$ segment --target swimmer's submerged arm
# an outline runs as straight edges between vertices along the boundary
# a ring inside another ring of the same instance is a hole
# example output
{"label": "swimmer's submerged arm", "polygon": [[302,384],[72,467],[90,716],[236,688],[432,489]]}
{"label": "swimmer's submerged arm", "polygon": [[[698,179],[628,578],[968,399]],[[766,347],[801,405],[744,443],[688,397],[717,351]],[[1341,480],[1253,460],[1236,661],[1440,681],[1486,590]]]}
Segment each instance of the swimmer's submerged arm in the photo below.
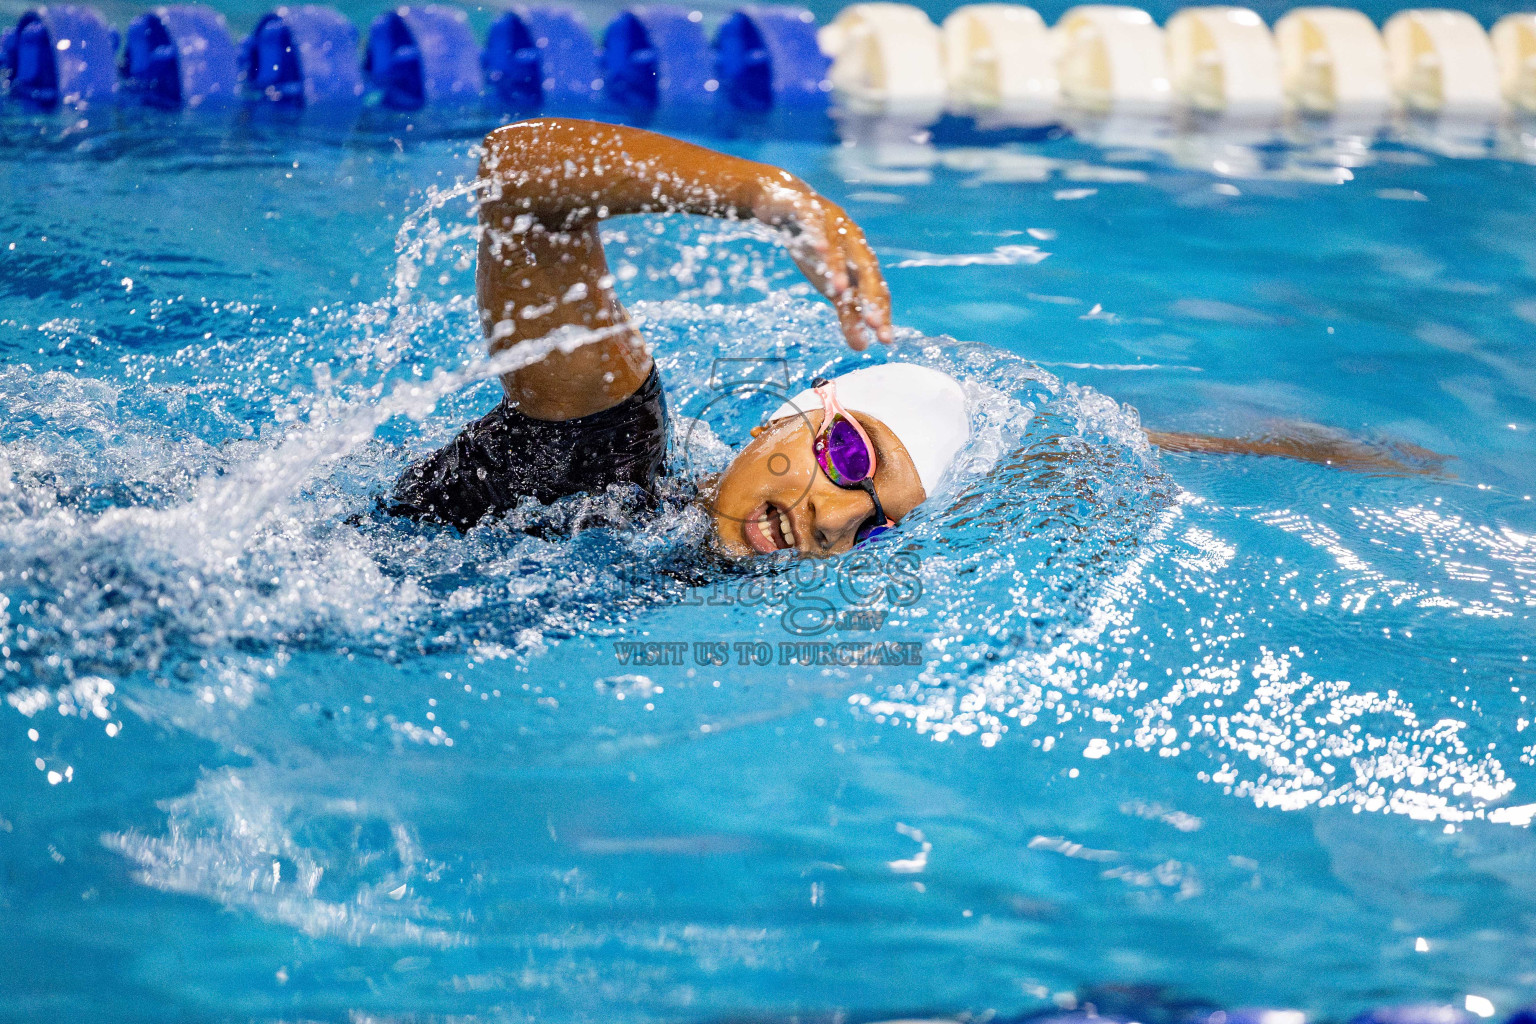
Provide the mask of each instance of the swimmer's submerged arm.
{"label": "swimmer's submerged arm", "polygon": [[875,257],[858,228],[841,209],[788,172],[638,129],[571,119],[537,119],[503,127],[488,136],[480,170],[486,194],[480,212],[483,227],[477,280],[482,316],[494,353],[571,325],[599,332],[601,339],[568,352],[558,352],[502,378],[509,396],[525,414],[538,419],[572,419],[615,405],[639,388],[652,364],[614,291],[598,232],[601,219],[626,214],[673,212],[758,220],[786,231],[796,264],[835,306],[845,335],[854,348],[864,348],[868,332],[887,342],[891,337],[888,291]]}
{"label": "swimmer's submerged arm", "polygon": [[1298,428],[1290,432],[1254,438],[1229,438],[1178,432],[1146,431],[1149,442],[1168,453],[1268,456],[1284,458],[1359,472],[1373,472],[1394,475],[1440,475],[1447,457],[1410,444],[1375,445],[1356,439],[1335,435],[1319,428],[1305,429]]}

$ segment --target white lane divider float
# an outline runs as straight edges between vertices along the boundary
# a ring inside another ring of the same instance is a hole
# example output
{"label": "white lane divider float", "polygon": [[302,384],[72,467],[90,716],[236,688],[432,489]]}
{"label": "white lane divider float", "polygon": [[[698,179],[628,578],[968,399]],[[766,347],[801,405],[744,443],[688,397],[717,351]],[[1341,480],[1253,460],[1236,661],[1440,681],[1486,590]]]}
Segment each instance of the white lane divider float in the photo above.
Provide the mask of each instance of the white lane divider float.
{"label": "white lane divider float", "polygon": [[1536,12],[1506,15],[1489,34],[1468,13],[1423,8],[1399,12],[1381,31],[1360,11],[1337,7],[1303,7],[1287,12],[1271,31],[1253,10],[1234,6],[1202,6],[1180,10],[1161,29],[1146,11],[1128,5],[1092,4],[1071,8],[1052,29],[1027,5],[980,3],[958,8],[938,29],[918,7],[889,1],[850,5],[819,33],[820,46],[833,61],[831,79],[838,94],[868,109],[938,111],[944,104],[957,113],[1047,116],[1060,106],[1090,114],[1159,114],[1173,104],[1197,111],[1245,118],[1284,110],[1375,124],[1393,107],[1412,113],[1484,119],[1500,106],[1536,114]]}
{"label": "white lane divider float", "polygon": [[1283,90],[1289,107],[1309,115],[1368,114],[1384,112],[1392,103],[1385,45],[1375,24],[1359,11],[1334,7],[1308,7],[1291,10],[1275,24],[1274,31],[1279,52]]}
{"label": "white lane divider float", "polygon": [[1061,95],[1065,100],[1083,109],[1101,111],[1139,109],[1153,111],[1168,107],[1171,95],[1163,33],[1147,12],[1134,7],[1111,5],[1084,5],[1067,10],[1055,27]]}
{"label": "white lane divider float", "polygon": [[1239,115],[1273,111],[1278,112],[1283,102],[1279,57],[1271,31],[1254,11],[1239,6],[1186,7],[1169,19],[1165,31],[1169,76],[1175,98],[1184,106],[1198,111]]}
{"label": "white lane divider float", "polygon": [[989,3],[964,6],[951,13],[942,24],[943,48],[950,104],[954,109],[969,111],[1049,111],[1056,103],[1059,91],[1054,46],[1049,29],[1035,9],[1017,4]]}
{"label": "white lane divider float", "polygon": [[923,11],[911,5],[887,2],[858,3],[842,10],[834,21],[818,32],[818,45],[833,61],[830,79],[836,91],[853,102],[896,108],[939,108],[948,90],[939,30]]}
{"label": "white lane divider float", "polygon": [[1434,9],[1401,11],[1388,20],[1383,30],[1393,91],[1398,104],[1407,111],[1435,115],[1482,114],[1498,108],[1500,101],[1500,84],[1496,59],[1487,33],[1471,15],[1461,11]]}
{"label": "white lane divider float", "polygon": [[1509,14],[1496,22],[1489,34],[1498,60],[1501,92],[1504,100],[1512,109],[1529,113],[1536,112],[1536,14],[1528,13]]}

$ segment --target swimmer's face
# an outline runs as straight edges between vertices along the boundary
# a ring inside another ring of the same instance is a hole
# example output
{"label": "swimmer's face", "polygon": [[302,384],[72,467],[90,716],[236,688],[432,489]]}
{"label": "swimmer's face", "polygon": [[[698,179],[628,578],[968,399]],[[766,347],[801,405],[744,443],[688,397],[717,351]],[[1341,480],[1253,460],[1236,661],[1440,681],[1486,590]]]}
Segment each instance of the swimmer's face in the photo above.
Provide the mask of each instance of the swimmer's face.
{"label": "swimmer's face", "polygon": [[[844,553],[852,547],[858,530],[874,515],[873,503],[865,490],[839,488],[819,469],[811,446],[823,414],[818,408],[801,417],[786,418],[761,429],[720,478],[714,496],[707,504],[722,548],[730,554],[741,556],[792,548],[807,556],[824,556]],[[863,414],[855,414],[875,445],[878,463],[874,483],[886,515],[898,522],[927,496],[916,470],[903,446],[881,421]]]}

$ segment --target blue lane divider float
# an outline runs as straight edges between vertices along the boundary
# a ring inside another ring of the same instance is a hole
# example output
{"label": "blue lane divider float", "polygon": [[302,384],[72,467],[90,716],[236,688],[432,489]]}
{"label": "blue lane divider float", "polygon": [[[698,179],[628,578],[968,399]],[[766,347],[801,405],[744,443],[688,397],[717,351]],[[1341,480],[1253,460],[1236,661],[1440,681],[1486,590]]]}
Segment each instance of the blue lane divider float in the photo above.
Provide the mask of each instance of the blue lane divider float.
{"label": "blue lane divider float", "polygon": [[14,64],[16,31],[14,27],[7,27],[0,31],[0,91],[8,90],[13,72]]}
{"label": "blue lane divider float", "polygon": [[822,53],[816,38],[817,27],[813,14],[799,7],[753,5],[736,10],[722,25],[715,39],[717,77],[723,97],[734,107],[746,112],[765,113],[776,106],[798,108],[818,107],[826,104],[831,85],[829,78],[831,59]]}
{"label": "blue lane divider float", "polygon": [[534,110],[549,102],[558,105],[578,104],[590,101],[600,84],[597,51],[583,18],[575,10],[564,7],[517,7],[501,16],[491,26],[481,60],[487,83],[502,103],[519,110]]}
{"label": "blue lane divider float", "polygon": [[291,7],[279,7],[263,16],[244,44],[241,63],[244,71],[246,94],[280,105],[297,107],[355,102],[363,96],[364,88],[358,56],[358,32],[354,25],[337,11],[316,4]]}
{"label": "blue lane divider float", "polygon": [[436,4],[419,6],[403,6],[379,16],[370,27],[365,68],[371,84],[381,91],[383,106],[399,110],[418,110],[428,105],[454,105],[478,99],[483,86],[478,48],[464,11]]}
{"label": "blue lane divider float", "polygon": [[707,101],[719,82],[710,76],[714,62],[701,26],[702,15],[681,7],[659,5],[632,7],[620,13],[604,31],[602,64],[603,96],[623,108],[646,112],[661,106],[696,106]]}
{"label": "blue lane divider float", "polygon": [[[402,6],[377,18],[369,30],[365,60],[358,60],[356,28],[336,10],[318,5],[281,6],[263,15],[230,66],[233,47],[221,15],[197,4],[158,7],[134,20],[120,70],[128,94],[150,104],[171,109],[198,106],[242,90],[246,98],[291,107],[357,101],[371,84],[385,107],[406,110],[471,101],[489,85],[502,104],[521,110],[579,106],[600,95],[623,108],[644,113],[665,105],[698,109],[725,85],[724,102],[741,111],[762,112],[778,107],[808,107],[826,102],[830,59],[818,49],[814,17],[800,7],[748,6],[733,13],[710,46],[703,33],[701,12],[664,4],[626,9],[606,29],[601,57],[579,13],[563,6],[516,7],[495,22],[483,53],[478,51],[464,11],[440,5]],[[117,84],[113,63],[117,37],[97,12],[85,6],[39,7],[0,38],[0,87],[34,106],[74,105],[110,94]]]}
{"label": "blue lane divider float", "polygon": [[170,109],[192,108],[235,100],[237,85],[237,53],[223,16],[211,8],[198,5],[162,6],[136,18],[129,26],[121,71],[125,89],[149,105]]}
{"label": "blue lane divider float", "polygon": [[11,73],[10,94],[33,107],[49,110],[62,104],[77,107],[109,99],[116,86],[115,55],[120,37],[97,11],[89,7],[77,5],[49,5],[24,12],[6,46],[6,63]]}

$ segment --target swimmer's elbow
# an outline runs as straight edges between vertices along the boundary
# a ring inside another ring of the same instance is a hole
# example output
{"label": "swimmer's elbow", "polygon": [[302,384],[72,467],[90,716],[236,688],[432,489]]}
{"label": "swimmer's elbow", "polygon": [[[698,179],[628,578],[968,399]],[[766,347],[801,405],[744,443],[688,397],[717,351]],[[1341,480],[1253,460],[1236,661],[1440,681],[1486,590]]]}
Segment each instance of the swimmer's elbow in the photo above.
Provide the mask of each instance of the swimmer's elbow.
{"label": "swimmer's elbow", "polygon": [[503,178],[514,177],[528,169],[540,160],[547,145],[545,134],[541,129],[544,123],[523,121],[502,126],[490,132],[484,139],[481,166],[482,176],[490,178]]}
{"label": "swimmer's elbow", "polygon": [[488,133],[483,142],[484,154],[481,161],[481,172],[484,177],[508,181],[531,178],[537,172],[560,168],[571,159],[583,164],[596,148],[590,131],[614,127],[570,118],[549,117],[529,119],[502,126]]}
{"label": "swimmer's elbow", "polygon": [[538,131],[526,121],[500,127],[486,136],[479,171],[480,179],[489,185],[487,199],[491,201],[519,198],[535,181],[537,169],[541,162],[547,161],[547,145]]}
{"label": "swimmer's elbow", "polygon": [[485,137],[479,173],[485,189],[483,214],[493,207],[505,219],[509,204],[513,209],[511,216],[522,213],[567,229],[578,199],[568,183],[572,177],[587,177],[594,152],[590,136],[580,130],[604,126],[569,118],[538,118],[518,122],[495,129]]}

